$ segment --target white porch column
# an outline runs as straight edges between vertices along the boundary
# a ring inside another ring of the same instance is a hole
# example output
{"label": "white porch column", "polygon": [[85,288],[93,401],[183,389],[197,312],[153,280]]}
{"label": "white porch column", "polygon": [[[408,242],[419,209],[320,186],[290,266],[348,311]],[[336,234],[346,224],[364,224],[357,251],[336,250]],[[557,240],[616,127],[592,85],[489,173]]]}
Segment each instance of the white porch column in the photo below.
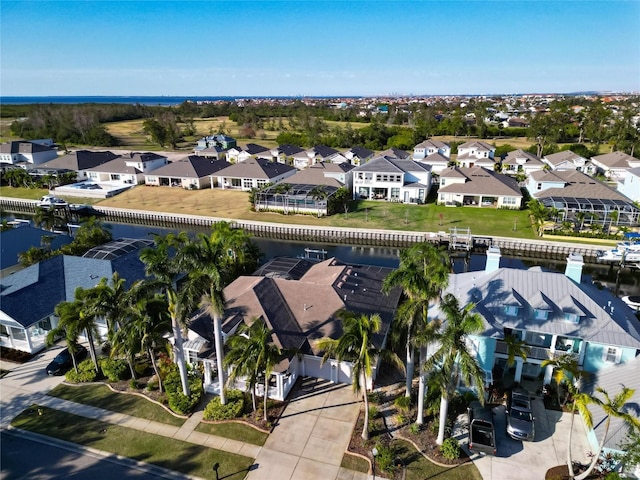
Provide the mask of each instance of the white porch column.
{"label": "white porch column", "polygon": [[481,208],[482,206],[482,202],[483,196],[481,195],[479,195],[478,207]]}
{"label": "white porch column", "polygon": [[203,361],[204,367],[204,380],[205,385],[209,385],[212,383],[211,380],[211,366],[210,362],[206,361],[204,363]]}
{"label": "white porch column", "polygon": [[553,371],[554,369],[552,365],[548,365],[545,370],[543,382],[543,385],[546,385],[550,383],[553,376]]}
{"label": "white porch column", "polygon": [[580,344],[578,356],[578,363],[579,365],[583,365],[584,361],[584,357],[586,352],[586,342],[584,339],[580,339]]}
{"label": "white porch column", "polygon": [[32,329],[26,328],[25,329],[25,335],[27,343],[29,350],[29,352],[32,352],[33,348],[31,341],[31,337]]}
{"label": "white porch column", "polygon": [[516,358],[516,368],[514,378],[514,382],[520,383],[521,381],[523,366],[523,362],[522,358]]}
{"label": "white porch column", "polygon": [[552,334],[552,339],[550,347],[550,351],[555,354],[557,341],[558,340],[558,336],[554,334],[553,336]]}
{"label": "white porch column", "polygon": [[276,380],[277,394],[280,399],[284,399],[284,390],[283,379],[285,377],[281,374],[276,374]]}

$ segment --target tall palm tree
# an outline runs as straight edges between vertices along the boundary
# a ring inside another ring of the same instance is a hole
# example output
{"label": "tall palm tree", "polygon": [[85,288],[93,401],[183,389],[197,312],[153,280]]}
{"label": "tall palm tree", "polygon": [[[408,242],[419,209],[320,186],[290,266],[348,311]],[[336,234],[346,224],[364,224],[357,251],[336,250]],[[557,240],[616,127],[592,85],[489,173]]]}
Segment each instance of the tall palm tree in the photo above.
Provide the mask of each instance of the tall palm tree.
{"label": "tall palm tree", "polygon": [[368,379],[371,377],[375,358],[379,352],[373,342],[373,335],[379,332],[381,328],[381,318],[377,313],[370,316],[363,314],[359,314],[346,310],[341,310],[337,315],[341,321],[343,332],[339,339],[326,338],[318,340],[317,345],[320,350],[324,352],[322,360],[323,365],[328,359],[333,358],[340,362],[345,361],[351,362],[351,378],[354,393],[363,395],[365,415],[362,436],[363,440],[368,440],[369,436],[368,426],[369,422],[369,410],[367,392]]}
{"label": "tall palm tree", "polygon": [[443,289],[448,285],[449,275],[448,259],[444,251],[424,242],[413,246],[401,252],[399,268],[390,273],[385,279],[383,285],[383,292],[388,292],[397,285],[402,288],[406,302],[412,304],[404,308],[399,308],[395,324],[397,329],[404,331],[406,335],[406,396],[410,397],[414,370],[415,344],[412,339],[417,336],[428,325],[427,314],[429,302],[439,298]]}
{"label": "tall palm tree", "polygon": [[222,318],[224,314],[225,301],[224,296],[224,287],[239,275],[253,271],[259,257],[259,252],[248,236],[243,230],[234,228],[226,222],[220,222],[214,226],[210,235],[199,234],[195,241],[187,242],[179,251],[177,257],[182,269],[188,272],[185,292],[192,301],[199,299],[201,304],[206,308],[213,319],[217,369],[220,385],[220,400],[222,404],[226,404],[225,385],[224,354],[222,336]]}
{"label": "tall palm tree", "polygon": [[261,319],[254,319],[251,325],[243,324],[229,341],[229,351],[225,359],[225,365],[234,365],[229,381],[234,380],[240,376],[246,376],[247,382],[252,393],[254,411],[256,410],[255,401],[255,389],[259,378],[264,375],[264,389],[263,402],[264,420],[268,422],[267,407],[269,378],[275,366],[281,357],[281,350],[272,341],[272,332]]}
{"label": "tall palm tree", "polygon": [[75,357],[77,341],[80,331],[78,328],[80,312],[80,306],[78,302],[68,302],[64,301],[56,305],[54,312],[59,320],[57,325],[47,333],[46,344],[50,346],[63,334],[67,348],[71,355],[74,370],[77,372],[77,362]]}
{"label": "tall palm tree", "polygon": [[442,328],[436,336],[439,346],[437,350],[425,363],[424,368],[428,371],[439,370],[443,381],[441,399],[439,431],[436,443],[440,445],[444,442],[444,438],[449,402],[453,395],[461,378],[468,385],[475,385],[480,401],[484,402],[484,374],[477,361],[467,348],[465,341],[468,335],[481,332],[483,328],[483,322],[480,314],[471,312],[475,306],[472,302],[461,308],[456,297],[451,294],[447,294],[439,306],[445,317]]}
{"label": "tall palm tree", "polygon": [[[569,430],[568,446],[567,451],[567,462],[569,477],[573,478],[574,474],[573,469],[572,453],[571,449],[572,441],[573,428],[576,410],[586,419],[590,414],[587,407],[593,400],[591,396],[585,393],[581,393],[577,387],[579,379],[587,375],[587,373],[580,369],[577,357],[572,354],[564,354],[553,359],[549,359],[542,362],[541,366],[545,368],[550,365],[554,368],[553,377],[557,384],[558,402],[560,405],[560,385],[565,384],[567,388],[567,394],[566,399],[572,397],[571,412],[571,422]],[[566,404],[566,400],[562,404]]]}
{"label": "tall palm tree", "polygon": [[530,352],[530,348],[524,340],[515,335],[507,335],[504,340],[507,347],[507,359],[506,364],[510,367],[514,366],[516,362],[516,357],[522,358],[523,362],[527,362],[527,357]]}
{"label": "tall palm tree", "polygon": [[97,372],[100,372],[95,345],[94,338],[99,336],[96,320],[98,316],[94,307],[91,290],[79,287],[74,291],[75,299],[74,301],[78,303],[79,313],[77,327],[80,332],[84,331],[86,335],[89,346],[89,352]]}
{"label": "tall palm tree", "polygon": [[58,224],[62,221],[62,218],[56,215],[56,208],[50,208],[36,207],[34,222],[36,226],[41,227],[52,232]]}
{"label": "tall palm tree", "polygon": [[[628,413],[625,409],[625,405],[631,398],[636,390],[623,386],[621,391],[612,398],[609,395],[603,388],[599,387],[595,390],[604,396],[604,401],[594,396],[591,399],[591,403],[595,404],[604,410],[606,414],[605,429],[599,445],[598,450],[593,456],[591,462],[586,471],[575,477],[576,480],[584,480],[589,476],[595,467],[598,461],[607,437],[612,417],[620,418],[631,429],[640,429],[640,421],[637,416]],[[593,429],[593,419],[590,411],[587,408],[584,416],[586,428]]]}
{"label": "tall palm tree", "polygon": [[190,391],[183,345],[182,327],[186,322],[187,316],[192,310],[189,296],[178,290],[175,282],[180,273],[179,263],[175,253],[184,247],[188,243],[187,233],[183,232],[178,235],[168,234],[166,236],[154,235],[155,247],[144,249],[141,253],[140,258],[146,266],[146,273],[160,282],[167,300],[168,309],[171,319],[171,323],[174,340],[173,348],[175,361],[178,367],[184,396],[190,396]]}

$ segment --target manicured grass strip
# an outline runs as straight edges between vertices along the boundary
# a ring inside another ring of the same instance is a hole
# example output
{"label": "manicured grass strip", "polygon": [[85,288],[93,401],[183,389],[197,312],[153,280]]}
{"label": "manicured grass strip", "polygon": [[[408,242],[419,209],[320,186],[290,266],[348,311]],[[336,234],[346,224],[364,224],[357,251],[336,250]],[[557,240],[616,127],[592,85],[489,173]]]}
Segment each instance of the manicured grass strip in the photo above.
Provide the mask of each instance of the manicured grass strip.
{"label": "manicured grass strip", "polygon": [[427,459],[416,451],[415,447],[408,442],[401,440],[394,440],[391,445],[394,450],[395,457],[402,459],[406,467],[406,480],[422,480],[428,478],[445,478],[448,480],[482,480],[482,477],[476,467],[470,462],[460,466],[447,468],[438,466]]}
{"label": "manicured grass strip", "polygon": [[268,436],[268,434],[255,429],[250,426],[241,423],[230,422],[226,423],[219,423],[215,424],[201,423],[196,427],[196,431],[236,440],[259,446],[264,445]]}
{"label": "manicured grass strip", "polygon": [[[245,477],[249,468],[253,463],[253,459],[189,443],[99,421],[88,419],[64,412],[34,405],[17,416],[11,423],[14,427],[56,438],[152,464],[189,475],[212,479],[212,465],[219,463],[219,478],[241,480]],[[38,415],[38,409],[42,410],[42,415]]]}
{"label": "manicured grass strip", "polygon": [[174,416],[158,405],[150,401],[135,395],[115,393],[104,385],[95,385],[71,386],[60,384],[49,392],[48,395],[74,402],[92,406],[149,420],[176,426],[180,426],[184,424],[185,420]]}
{"label": "manicured grass strip", "polygon": [[369,462],[362,458],[356,455],[345,453],[341,463],[341,467],[351,470],[364,473],[368,473],[369,469]]}

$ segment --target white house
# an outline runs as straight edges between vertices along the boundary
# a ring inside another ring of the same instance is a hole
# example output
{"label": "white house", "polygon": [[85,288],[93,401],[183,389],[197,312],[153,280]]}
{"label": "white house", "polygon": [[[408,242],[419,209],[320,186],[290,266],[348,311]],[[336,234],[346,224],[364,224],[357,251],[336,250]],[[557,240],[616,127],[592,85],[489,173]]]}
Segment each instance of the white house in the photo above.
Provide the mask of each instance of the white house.
{"label": "white house", "polygon": [[272,156],[270,150],[266,147],[257,144],[249,143],[245,147],[235,146],[226,151],[227,160],[231,163],[236,163],[247,160],[247,159],[252,157],[261,158],[265,158],[271,160]]}
{"label": "white house", "polygon": [[492,166],[495,152],[495,147],[483,141],[470,141],[458,146],[458,153],[456,159],[460,167],[474,167],[481,159],[488,163],[489,161]]}
{"label": "white house", "polygon": [[156,169],[167,164],[167,158],[154,153],[132,153],[115,158],[108,162],[96,166],[92,168],[87,169],[87,178],[96,183],[108,184],[114,186],[125,186],[129,185],[133,186],[144,182],[144,174]]}
{"label": "white house", "polygon": [[375,152],[360,146],[356,146],[343,153],[344,157],[353,165],[358,166],[362,164],[367,162],[375,156]]}
{"label": "white house", "polygon": [[618,191],[624,195],[628,197],[633,201],[640,202],[640,167],[639,167],[628,170],[626,176],[623,180],[618,183]]}
{"label": "white house", "polygon": [[434,154],[439,154],[447,158],[450,158],[451,149],[449,145],[443,142],[436,140],[428,139],[420,143],[415,146],[413,152],[413,160],[418,161],[422,160]]}
{"label": "white house", "polygon": [[591,158],[591,162],[597,167],[598,171],[610,179],[619,181],[622,180],[630,169],[640,167],[640,159],[631,156],[623,152],[618,151],[596,156]]}
{"label": "white house", "polygon": [[408,203],[425,203],[431,184],[431,171],[428,165],[410,160],[391,157],[379,156],[359,166],[352,170],[353,180],[353,198],[359,198],[375,200],[383,200]]}
{"label": "white house", "polygon": [[514,151],[509,152],[506,157],[502,161],[502,172],[506,174],[515,174],[522,173],[529,175],[535,171],[542,170],[545,165],[546,164],[535,155],[519,149]]}
{"label": "white house", "polygon": [[523,195],[516,180],[506,175],[500,174],[488,169],[476,166],[471,168],[451,167],[443,171],[440,175],[437,203],[452,206],[465,206],[490,207],[516,209],[521,207]]}
{"label": "white house", "polygon": [[588,175],[594,175],[597,169],[589,160],[569,150],[566,150],[545,156],[541,159],[553,170],[577,170]]}
{"label": "white house", "polygon": [[286,179],[295,174],[297,170],[292,166],[259,158],[250,158],[245,161],[231,165],[221,170],[214,174],[216,178],[211,181],[212,188],[217,185],[221,189],[236,189],[249,191],[253,188],[260,188],[270,183],[277,183]]}
{"label": "white house", "polygon": [[437,153],[433,153],[426,157],[420,160],[414,160],[416,161],[430,166],[432,174],[439,174],[447,168],[451,162],[450,158],[438,152]]}
{"label": "white house", "polygon": [[69,153],[39,165],[38,169],[60,172],[72,171],[76,173],[76,181],[87,180],[87,172],[91,169],[115,159],[119,156],[111,151],[99,151],[77,150]]}
{"label": "white house", "polygon": [[21,140],[23,141],[13,141],[0,144],[0,167],[12,165],[20,166],[26,169],[40,165],[46,162],[57,158],[57,150],[51,146],[44,145],[39,143]]}
{"label": "white house", "polygon": [[224,160],[215,160],[195,155],[191,155],[187,157],[167,164],[144,175],[146,185],[157,186],[178,187],[188,189],[200,189],[209,187],[213,174],[231,165],[232,164]]}

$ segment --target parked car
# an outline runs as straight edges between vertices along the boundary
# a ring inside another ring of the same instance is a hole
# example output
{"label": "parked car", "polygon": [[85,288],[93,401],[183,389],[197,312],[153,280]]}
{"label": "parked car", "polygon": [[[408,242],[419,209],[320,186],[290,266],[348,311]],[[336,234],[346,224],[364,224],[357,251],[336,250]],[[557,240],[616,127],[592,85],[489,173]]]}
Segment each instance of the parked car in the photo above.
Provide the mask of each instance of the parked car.
{"label": "parked car", "polygon": [[[67,370],[73,366],[73,361],[68,348],[66,348],[60,352],[46,368],[46,373],[49,375],[63,375]],[[75,348],[75,356],[76,362],[79,362],[87,357],[87,350],[83,345],[77,344]]]}
{"label": "parked car", "polygon": [[483,406],[477,401],[472,401],[467,410],[469,421],[469,428],[468,447],[470,451],[492,455],[496,455],[497,451],[495,431],[493,421],[493,413],[491,408],[487,406]]}
{"label": "parked car", "polygon": [[506,411],[507,419],[506,423],[507,427],[507,434],[512,438],[516,440],[533,441],[535,435],[533,411],[532,413],[530,398],[528,392],[522,388],[515,388],[508,394]]}

